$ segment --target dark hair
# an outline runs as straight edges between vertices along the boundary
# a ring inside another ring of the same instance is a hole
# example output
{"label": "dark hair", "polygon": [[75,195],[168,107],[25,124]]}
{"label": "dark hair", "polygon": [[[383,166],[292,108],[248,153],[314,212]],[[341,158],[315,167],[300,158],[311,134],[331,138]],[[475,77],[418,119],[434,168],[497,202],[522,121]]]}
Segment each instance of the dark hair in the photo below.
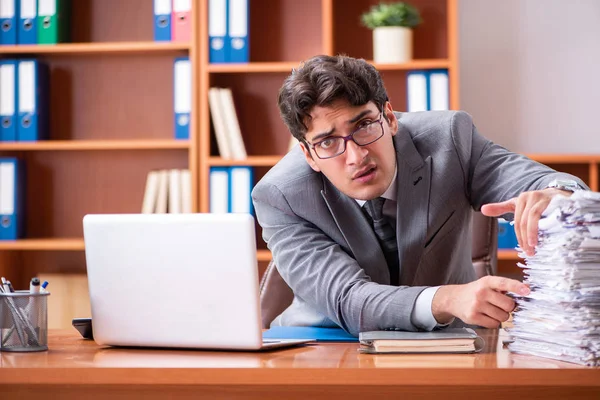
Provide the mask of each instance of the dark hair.
{"label": "dark hair", "polygon": [[380,75],[376,68],[364,60],[341,55],[337,56],[318,55],[305,61],[286,78],[279,92],[278,103],[281,117],[293,136],[300,141],[304,141],[308,128],[306,124],[311,118],[310,113],[315,106],[321,106],[325,107],[340,99],[347,100],[351,106],[358,106],[366,104],[372,100],[380,111],[389,99]]}

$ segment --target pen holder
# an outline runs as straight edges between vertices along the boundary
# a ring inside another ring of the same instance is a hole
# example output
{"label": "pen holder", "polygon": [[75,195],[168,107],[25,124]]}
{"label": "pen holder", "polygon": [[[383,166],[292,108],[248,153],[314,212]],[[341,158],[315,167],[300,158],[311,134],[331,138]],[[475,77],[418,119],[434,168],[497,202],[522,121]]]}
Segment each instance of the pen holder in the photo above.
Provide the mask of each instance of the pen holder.
{"label": "pen holder", "polygon": [[51,293],[31,293],[28,291],[17,291],[12,293],[0,293],[0,351],[27,352],[44,351],[48,349],[47,342],[47,296]]}

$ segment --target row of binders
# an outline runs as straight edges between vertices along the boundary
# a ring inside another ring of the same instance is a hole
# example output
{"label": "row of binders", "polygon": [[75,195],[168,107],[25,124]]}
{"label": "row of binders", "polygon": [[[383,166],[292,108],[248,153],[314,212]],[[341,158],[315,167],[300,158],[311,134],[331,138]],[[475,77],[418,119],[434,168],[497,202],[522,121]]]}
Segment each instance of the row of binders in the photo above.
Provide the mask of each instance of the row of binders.
{"label": "row of binders", "polygon": [[6,59],[0,61],[0,142],[9,141],[34,141],[47,139],[49,135],[49,68],[47,64],[35,59]]}
{"label": "row of binders", "polygon": [[240,160],[245,159],[247,155],[233,99],[233,95],[230,88],[223,88],[213,87],[209,89],[209,106],[218,150],[221,157],[226,160]]}
{"label": "row of binders", "polygon": [[189,170],[185,169],[163,169],[150,171],[147,176],[146,183],[141,212],[149,214],[154,213],[192,213],[191,194],[191,175]]}
{"label": "row of binders", "polygon": [[410,71],[407,75],[407,111],[412,112],[436,110],[449,110],[449,92],[448,71],[444,69],[439,70],[420,70]]}
{"label": "row of binders", "polygon": [[[45,140],[49,138],[50,99],[50,73],[49,66],[40,60],[32,59],[6,59],[0,61],[0,142],[11,141],[30,141]],[[189,139],[190,127],[190,117],[192,102],[192,74],[190,61],[187,56],[174,59],[174,138],[179,139]]]}
{"label": "row of binders", "polygon": [[69,41],[71,0],[0,0],[0,45],[18,45],[54,44]]}
{"label": "row of binders", "polygon": [[0,158],[0,240],[15,240],[24,236],[24,198],[25,194],[24,189],[24,183],[25,177],[24,164],[16,158]]}
{"label": "row of binders", "polygon": [[154,0],[154,41],[190,42],[191,37],[191,6],[192,0]]}
{"label": "row of binders", "polygon": [[251,192],[254,184],[253,179],[253,171],[251,167],[245,166],[233,166],[231,167],[211,167],[209,175],[209,211],[212,213],[253,213],[251,197]]}
{"label": "row of binders", "polygon": [[209,42],[209,61],[212,63],[245,63],[249,62],[249,34],[248,30],[249,20],[249,0],[209,0],[208,26]]}

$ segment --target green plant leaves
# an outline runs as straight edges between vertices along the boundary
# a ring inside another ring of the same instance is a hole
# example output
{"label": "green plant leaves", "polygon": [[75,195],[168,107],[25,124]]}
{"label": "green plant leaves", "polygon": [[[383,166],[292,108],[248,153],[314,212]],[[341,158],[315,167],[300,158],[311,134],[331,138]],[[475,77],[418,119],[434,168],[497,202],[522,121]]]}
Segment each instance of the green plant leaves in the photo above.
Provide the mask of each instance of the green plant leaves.
{"label": "green plant leaves", "polygon": [[422,22],[419,11],[413,6],[404,2],[400,2],[396,3],[381,3],[371,7],[369,11],[362,14],[361,19],[362,24],[368,28],[373,29],[379,27],[392,26],[396,26],[412,28],[416,26]]}

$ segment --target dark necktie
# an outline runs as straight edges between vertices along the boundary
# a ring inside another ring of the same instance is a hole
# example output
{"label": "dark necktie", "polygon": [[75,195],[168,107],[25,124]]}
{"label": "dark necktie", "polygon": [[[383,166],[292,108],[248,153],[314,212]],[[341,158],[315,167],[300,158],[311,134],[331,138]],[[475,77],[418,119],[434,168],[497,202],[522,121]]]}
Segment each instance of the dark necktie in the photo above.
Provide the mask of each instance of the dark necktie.
{"label": "dark necktie", "polygon": [[385,199],[381,197],[365,202],[364,209],[371,218],[373,222],[373,228],[385,256],[390,274],[390,281],[392,285],[399,285],[399,267],[398,250],[395,231],[392,226],[383,215],[383,206]]}

